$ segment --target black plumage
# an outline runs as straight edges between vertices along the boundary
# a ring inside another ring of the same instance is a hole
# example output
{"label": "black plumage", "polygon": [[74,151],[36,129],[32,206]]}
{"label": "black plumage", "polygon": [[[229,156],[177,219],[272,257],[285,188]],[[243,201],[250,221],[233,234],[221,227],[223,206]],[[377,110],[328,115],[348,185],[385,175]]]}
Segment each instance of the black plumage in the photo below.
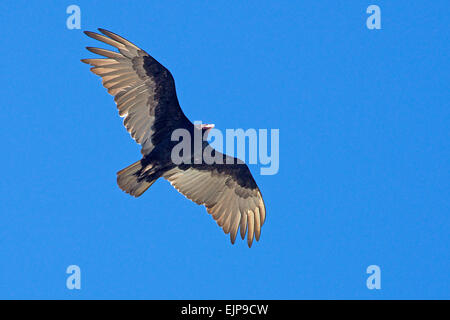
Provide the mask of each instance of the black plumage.
{"label": "black plumage", "polygon": [[[107,30],[99,29],[102,34],[85,31],[86,35],[117,48],[118,52],[98,48],[86,47],[90,51],[106,58],[98,59],[83,59],[82,62],[92,65],[91,71],[101,77],[104,86],[114,97],[120,116],[124,117],[124,125],[133,138],[141,145],[143,158],[117,173],[117,183],[122,190],[136,197],[140,196],[160,177],[167,179],[179,192],[198,204],[204,205],[225,233],[230,233],[231,242],[234,243],[239,228],[242,239],[247,235],[247,242],[250,248],[254,239],[259,240],[261,228],[265,220],[265,206],[259,189],[246,164],[214,150],[215,155],[223,159],[223,164],[218,163],[210,164],[194,162],[194,152],[190,155],[191,163],[176,164],[172,162],[171,151],[178,142],[170,140],[174,129],[184,128],[194,136],[194,130],[200,130],[204,133],[205,128],[198,127],[190,122],[181,109],[177,98],[174,79],[170,72],[150,55],[127,40]],[[202,149],[211,148],[207,141],[203,141]]]}

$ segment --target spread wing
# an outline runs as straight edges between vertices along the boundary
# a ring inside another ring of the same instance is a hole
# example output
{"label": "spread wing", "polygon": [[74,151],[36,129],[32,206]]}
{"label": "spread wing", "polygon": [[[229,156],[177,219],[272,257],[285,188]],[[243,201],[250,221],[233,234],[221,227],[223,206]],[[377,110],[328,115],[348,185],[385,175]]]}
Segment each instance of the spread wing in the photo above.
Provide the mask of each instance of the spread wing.
{"label": "spread wing", "polygon": [[170,134],[174,128],[188,125],[192,125],[183,113],[179,105],[176,93],[174,79],[168,70],[147,53],[127,40],[107,30],[99,29],[103,35],[92,32],[86,31],[86,35],[116,48],[119,52],[98,48],[86,47],[90,51],[106,58],[99,59],[84,59],[80,61],[92,65],[91,71],[102,78],[103,85],[114,98],[121,117],[124,117],[124,125],[134,140],[142,146],[141,153],[145,155],[149,154],[160,140]]}
{"label": "spread wing", "polygon": [[247,243],[250,248],[255,237],[257,241],[260,239],[261,228],[264,223],[266,214],[265,205],[261,193],[252,176],[246,164],[242,163],[236,163],[236,158],[234,164],[216,164],[208,165],[204,164],[198,165],[188,165],[182,164],[166,172],[164,176],[178,191],[197,204],[204,205],[225,233],[230,235],[231,242],[234,244],[239,228],[240,234],[243,240],[247,231]]}

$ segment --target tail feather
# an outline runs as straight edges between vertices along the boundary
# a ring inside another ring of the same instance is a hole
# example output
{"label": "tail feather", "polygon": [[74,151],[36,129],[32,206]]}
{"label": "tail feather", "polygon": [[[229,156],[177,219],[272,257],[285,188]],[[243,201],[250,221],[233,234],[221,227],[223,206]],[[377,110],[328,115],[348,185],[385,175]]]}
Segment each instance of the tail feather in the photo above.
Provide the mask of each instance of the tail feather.
{"label": "tail feather", "polygon": [[149,181],[145,179],[146,178],[141,176],[142,172],[142,167],[141,160],[140,160],[117,172],[117,182],[120,188],[127,193],[135,197],[138,197],[144,193],[157,179]]}

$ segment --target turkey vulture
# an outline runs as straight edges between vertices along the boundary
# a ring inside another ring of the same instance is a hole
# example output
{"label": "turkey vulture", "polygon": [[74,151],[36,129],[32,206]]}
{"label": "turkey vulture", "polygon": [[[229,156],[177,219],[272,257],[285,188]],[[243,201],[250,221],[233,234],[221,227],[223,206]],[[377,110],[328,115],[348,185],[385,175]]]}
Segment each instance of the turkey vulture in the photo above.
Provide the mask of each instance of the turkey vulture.
{"label": "turkey vulture", "polygon": [[[171,139],[172,131],[181,128],[187,130],[193,137],[195,133],[206,133],[213,125],[195,125],[189,121],[182,111],[177,98],[174,80],[170,72],[150,55],[124,38],[105,29],[98,29],[102,34],[86,31],[86,35],[116,48],[119,52],[98,48],[86,47],[90,51],[105,58],[83,59],[81,61],[92,66],[91,71],[102,78],[103,85],[114,98],[120,115],[124,120],[124,125],[135,141],[141,145],[142,159],[117,172],[117,183],[122,190],[135,197],[139,197],[160,177],[165,178],[182,194],[199,205],[204,205],[225,233],[229,235],[233,245],[239,228],[243,240],[247,232],[247,243],[250,248],[254,238],[258,241],[260,237],[261,227],[264,223],[266,211],[260,191],[246,164],[235,158],[230,157],[212,149],[213,154],[224,160],[213,164],[199,163],[192,161],[176,164],[172,161],[171,152],[177,142]],[[212,147],[204,140],[201,146],[203,150]],[[194,152],[187,157],[194,160]]]}

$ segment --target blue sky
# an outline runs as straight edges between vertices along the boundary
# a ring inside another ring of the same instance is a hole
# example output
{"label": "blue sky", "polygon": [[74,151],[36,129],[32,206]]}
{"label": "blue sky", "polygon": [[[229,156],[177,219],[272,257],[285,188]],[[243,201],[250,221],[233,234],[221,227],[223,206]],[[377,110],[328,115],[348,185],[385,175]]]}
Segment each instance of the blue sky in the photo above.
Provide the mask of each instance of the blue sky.
{"label": "blue sky", "polygon": [[[0,135],[2,145],[0,195],[0,298],[63,299],[337,299],[450,298],[449,201],[449,62],[448,1],[376,1],[219,1],[186,5],[181,2],[151,1],[124,1],[110,2],[20,1],[0,3],[2,105]],[[260,240],[250,250],[242,240],[233,245],[203,208],[185,199],[165,181],[158,181],[138,200],[122,192],[116,185],[116,172],[140,158],[139,148],[124,129],[112,99],[95,76],[78,60],[93,56],[83,47],[99,45],[80,31],[66,29],[66,7],[72,3],[81,7],[81,30],[109,29],[130,39],[165,65],[174,75],[181,106],[190,119],[216,124],[216,128],[280,128],[280,173],[261,177],[258,164],[250,167],[263,194],[268,214]],[[372,3],[381,7],[382,30],[366,29],[366,8]],[[66,289],[66,267],[73,264],[81,267],[82,290]],[[381,266],[381,290],[366,289],[366,268],[373,264]]]}

